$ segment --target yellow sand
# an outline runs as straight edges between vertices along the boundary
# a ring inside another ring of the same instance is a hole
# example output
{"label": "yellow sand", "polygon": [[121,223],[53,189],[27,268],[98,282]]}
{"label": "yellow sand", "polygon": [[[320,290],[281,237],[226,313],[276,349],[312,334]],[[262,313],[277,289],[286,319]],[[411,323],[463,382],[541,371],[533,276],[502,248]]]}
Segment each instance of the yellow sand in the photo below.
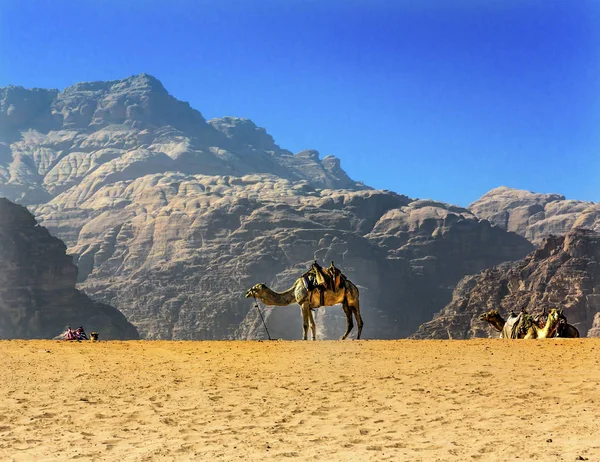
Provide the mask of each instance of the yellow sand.
{"label": "yellow sand", "polygon": [[600,339],[512,341],[494,340],[456,341],[176,342],[120,342],[0,341],[0,460],[35,461],[71,458],[96,461],[197,460],[251,461],[282,460],[357,461],[535,460],[548,461],[600,460]]}

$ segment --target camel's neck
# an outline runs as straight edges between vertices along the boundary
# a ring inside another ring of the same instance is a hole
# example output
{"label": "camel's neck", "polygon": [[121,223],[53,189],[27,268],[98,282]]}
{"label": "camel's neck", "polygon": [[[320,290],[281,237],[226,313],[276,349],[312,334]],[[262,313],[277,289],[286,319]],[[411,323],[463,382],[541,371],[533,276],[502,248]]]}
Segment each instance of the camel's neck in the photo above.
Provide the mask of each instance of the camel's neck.
{"label": "camel's neck", "polygon": [[503,330],[505,324],[505,320],[503,318],[499,317],[497,318],[493,318],[488,320],[488,321],[492,326],[495,329],[500,332]]}
{"label": "camel's neck", "polygon": [[553,320],[549,317],[548,318],[544,327],[542,328],[536,328],[538,336],[539,337],[543,337],[547,338],[553,334],[555,329],[557,325],[557,321]]}
{"label": "camel's neck", "polygon": [[257,297],[261,299],[264,304],[272,306],[286,306],[291,304],[296,301],[295,296],[295,285],[281,293],[274,291],[266,286]]}

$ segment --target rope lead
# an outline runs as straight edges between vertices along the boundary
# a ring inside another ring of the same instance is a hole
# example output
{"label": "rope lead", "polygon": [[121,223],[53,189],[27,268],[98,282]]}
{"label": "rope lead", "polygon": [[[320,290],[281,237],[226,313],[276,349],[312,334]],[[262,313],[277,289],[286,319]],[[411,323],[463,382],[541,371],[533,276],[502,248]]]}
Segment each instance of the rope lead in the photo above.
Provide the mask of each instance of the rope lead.
{"label": "rope lead", "polygon": [[265,329],[269,340],[273,340],[271,338],[267,327],[262,313],[259,307],[258,301],[257,300],[255,296],[254,297],[255,303],[255,307],[256,307],[258,311],[264,327]]}

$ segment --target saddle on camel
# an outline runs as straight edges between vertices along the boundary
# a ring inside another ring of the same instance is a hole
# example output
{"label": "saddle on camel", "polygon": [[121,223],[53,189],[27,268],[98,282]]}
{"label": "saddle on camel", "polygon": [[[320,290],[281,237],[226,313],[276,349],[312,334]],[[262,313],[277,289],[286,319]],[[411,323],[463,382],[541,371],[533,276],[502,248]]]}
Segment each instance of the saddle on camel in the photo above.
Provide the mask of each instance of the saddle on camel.
{"label": "saddle on camel", "polygon": [[346,278],[339,269],[335,267],[333,260],[329,267],[324,269],[315,260],[312,264],[310,269],[301,276],[303,282],[307,291],[311,292],[314,290],[318,290],[320,295],[320,305],[324,306],[324,294],[326,290],[337,291],[343,284]]}

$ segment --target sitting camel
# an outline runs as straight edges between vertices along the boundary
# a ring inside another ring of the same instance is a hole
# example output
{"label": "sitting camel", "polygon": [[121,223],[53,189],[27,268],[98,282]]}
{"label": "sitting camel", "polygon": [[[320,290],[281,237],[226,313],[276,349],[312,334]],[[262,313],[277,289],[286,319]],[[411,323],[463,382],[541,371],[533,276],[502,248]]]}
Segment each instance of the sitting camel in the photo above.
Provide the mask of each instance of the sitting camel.
{"label": "sitting camel", "polygon": [[494,329],[500,332],[500,338],[505,338],[512,339],[523,338],[524,334],[516,327],[521,323],[522,312],[517,315],[513,313],[510,314],[508,320],[505,321],[501,316],[497,310],[491,310],[488,312],[483,314],[480,318],[480,320],[488,322]]}
{"label": "sitting camel", "polygon": [[[556,332],[555,337],[570,338],[579,338],[580,336],[578,329],[574,326],[568,323],[567,319],[564,315],[562,310],[559,311],[560,317],[558,326]],[[536,323],[543,322],[543,318],[548,315],[545,307],[543,312],[534,317],[534,320]]]}
{"label": "sitting camel", "polygon": [[502,333],[504,327],[506,322],[500,315],[498,310],[493,309],[481,315],[479,319],[482,321],[488,322],[495,330]]}
{"label": "sitting camel", "polygon": [[549,313],[544,327],[539,327],[535,322],[531,322],[531,327],[529,327],[526,334],[524,338],[526,339],[531,338],[550,338],[555,336],[562,314],[562,310],[551,309]]}
{"label": "sitting camel", "polygon": [[561,310],[551,309],[545,324],[542,328],[534,322],[530,315],[524,312],[519,313],[518,316],[512,313],[506,322],[501,316],[497,310],[491,310],[480,317],[480,320],[486,321],[495,329],[501,333],[500,338],[505,338],[514,339],[521,338],[525,339],[540,338],[549,338],[555,336],[560,320],[564,317]]}
{"label": "sitting camel", "polygon": [[516,315],[513,313],[510,314],[508,320],[505,321],[500,314],[498,310],[491,310],[481,315],[480,320],[488,322],[492,327],[500,333],[500,338],[506,338],[510,339],[523,338],[524,334],[520,333],[518,327],[521,323],[523,312]]}
{"label": "sitting camel", "polygon": [[316,340],[316,328],[312,310],[321,306],[330,306],[341,303],[346,317],[346,330],[341,339],[346,339],[354,326],[352,316],[356,319],[357,327],[357,339],[360,339],[362,329],[364,324],[360,314],[358,289],[351,281],[344,277],[335,284],[321,290],[309,290],[303,277],[299,277],[292,287],[281,293],[275,292],[262,283],[256,284],[245,293],[247,298],[253,297],[259,299],[268,306],[286,306],[295,302],[300,305],[303,322],[303,340],[307,340],[307,335],[309,324],[311,329],[312,340]]}
{"label": "sitting camel", "polygon": [[562,317],[559,323],[557,330],[556,337],[571,338],[579,338],[580,336],[578,329],[572,325],[567,323],[566,318]]}

